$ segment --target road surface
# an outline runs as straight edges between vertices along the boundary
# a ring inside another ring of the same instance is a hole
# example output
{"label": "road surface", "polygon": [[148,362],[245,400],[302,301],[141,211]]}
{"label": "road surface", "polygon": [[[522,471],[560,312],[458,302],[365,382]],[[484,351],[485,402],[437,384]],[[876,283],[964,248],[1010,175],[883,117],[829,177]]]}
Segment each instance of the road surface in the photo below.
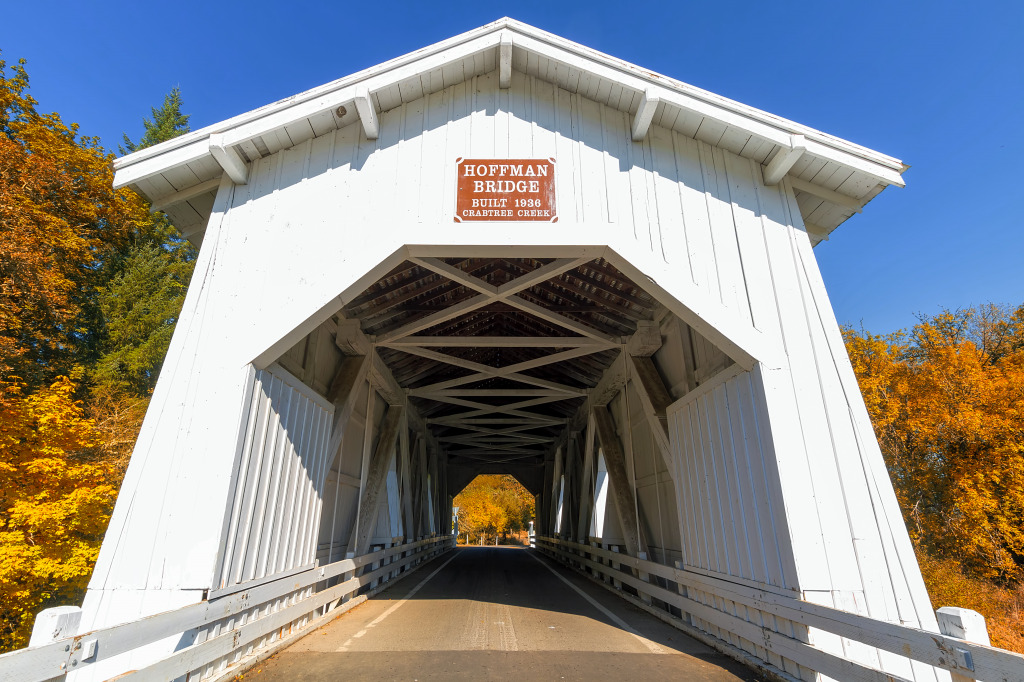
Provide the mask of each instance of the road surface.
{"label": "road surface", "polygon": [[309,680],[616,680],[673,679],[718,681],[759,680],[757,674],[528,548],[502,547],[466,547],[444,554],[399,583],[358,606],[245,673],[245,679],[260,682],[299,682]]}

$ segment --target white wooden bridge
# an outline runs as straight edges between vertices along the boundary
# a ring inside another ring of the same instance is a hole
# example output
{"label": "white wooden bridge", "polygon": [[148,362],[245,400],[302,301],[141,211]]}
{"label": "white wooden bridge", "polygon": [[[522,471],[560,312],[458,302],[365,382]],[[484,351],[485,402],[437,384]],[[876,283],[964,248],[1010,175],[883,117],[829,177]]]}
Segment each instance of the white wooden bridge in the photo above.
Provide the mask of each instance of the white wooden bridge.
{"label": "white wooden bridge", "polygon": [[937,680],[956,675],[979,679],[1024,679],[1024,657],[984,646],[963,613],[951,610],[940,633],[811,248],[888,186],[903,186],[901,161],[656,74],[506,18],[433,46],[120,159],[115,183],[138,189],[201,249],[191,287],[83,604],[38,626],[33,647],[0,657],[0,679],[225,679],[451,547],[451,498],[479,473],[511,473],[537,497],[537,551],[582,572],[676,627],[777,679]]}

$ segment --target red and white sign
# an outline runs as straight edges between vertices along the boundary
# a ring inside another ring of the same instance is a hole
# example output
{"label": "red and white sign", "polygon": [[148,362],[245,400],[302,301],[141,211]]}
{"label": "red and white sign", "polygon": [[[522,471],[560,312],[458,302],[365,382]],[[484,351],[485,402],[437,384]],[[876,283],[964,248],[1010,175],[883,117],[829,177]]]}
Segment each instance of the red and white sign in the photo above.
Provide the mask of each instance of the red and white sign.
{"label": "red and white sign", "polygon": [[555,159],[457,159],[458,183],[455,222],[479,221],[536,221],[553,222],[557,220],[555,197],[554,170]]}

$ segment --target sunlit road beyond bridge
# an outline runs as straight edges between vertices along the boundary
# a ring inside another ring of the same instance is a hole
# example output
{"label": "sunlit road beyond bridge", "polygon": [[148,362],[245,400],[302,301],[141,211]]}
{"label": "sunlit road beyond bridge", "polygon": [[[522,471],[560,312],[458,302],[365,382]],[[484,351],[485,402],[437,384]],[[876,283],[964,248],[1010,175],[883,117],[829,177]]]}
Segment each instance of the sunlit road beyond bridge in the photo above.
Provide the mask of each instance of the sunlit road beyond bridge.
{"label": "sunlit road beyond bridge", "polygon": [[434,560],[408,578],[299,640],[246,675],[246,679],[268,682],[339,679],[366,680],[653,680],[660,679],[726,681],[761,679],[753,671],[631,605],[531,549],[510,547],[463,547]]}
{"label": "sunlit road beyond bridge", "polygon": [[[1024,680],[1024,656],[990,648],[983,623],[961,609],[934,611],[812,249],[888,187],[902,187],[902,161],[674,80],[507,18],[427,48],[116,160],[115,184],[140,191],[199,249],[195,272],[83,602],[37,618],[31,648],[0,656],[0,682],[135,680],[226,682],[259,662],[268,680],[342,673],[349,679],[452,677],[728,679],[717,651],[773,679],[946,682],[951,672],[965,679]],[[453,498],[480,474],[511,474],[535,500],[535,549],[455,550]],[[395,601],[449,560],[408,602]]]}

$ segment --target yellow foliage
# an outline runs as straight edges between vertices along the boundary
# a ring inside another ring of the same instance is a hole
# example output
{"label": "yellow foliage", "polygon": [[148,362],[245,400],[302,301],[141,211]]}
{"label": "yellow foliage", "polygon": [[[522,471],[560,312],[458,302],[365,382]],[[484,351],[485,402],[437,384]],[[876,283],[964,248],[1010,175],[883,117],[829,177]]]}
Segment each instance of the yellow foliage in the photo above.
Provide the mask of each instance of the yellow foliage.
{"label": "yellow foliage", "polygon": [[488,536],[495,537],[524,529],[534,513],[534,498],[515,478],[509,475],[479,475],[455,497],[453,503],[458,508],[459,532],[481,537]]}
{"label": "yellow foliage", "polygon": [[102,461],[89,461],[80,453],[97,444],[94,427],[74,398],[75,384],[63,377],[51,385],[27,396],[18,382],[0,385],[0,509],[0,645],[3,649],[26,646],[35,614],[49,606],[80,602],[99,549],[117,491],[111,481],[112,467]]}

